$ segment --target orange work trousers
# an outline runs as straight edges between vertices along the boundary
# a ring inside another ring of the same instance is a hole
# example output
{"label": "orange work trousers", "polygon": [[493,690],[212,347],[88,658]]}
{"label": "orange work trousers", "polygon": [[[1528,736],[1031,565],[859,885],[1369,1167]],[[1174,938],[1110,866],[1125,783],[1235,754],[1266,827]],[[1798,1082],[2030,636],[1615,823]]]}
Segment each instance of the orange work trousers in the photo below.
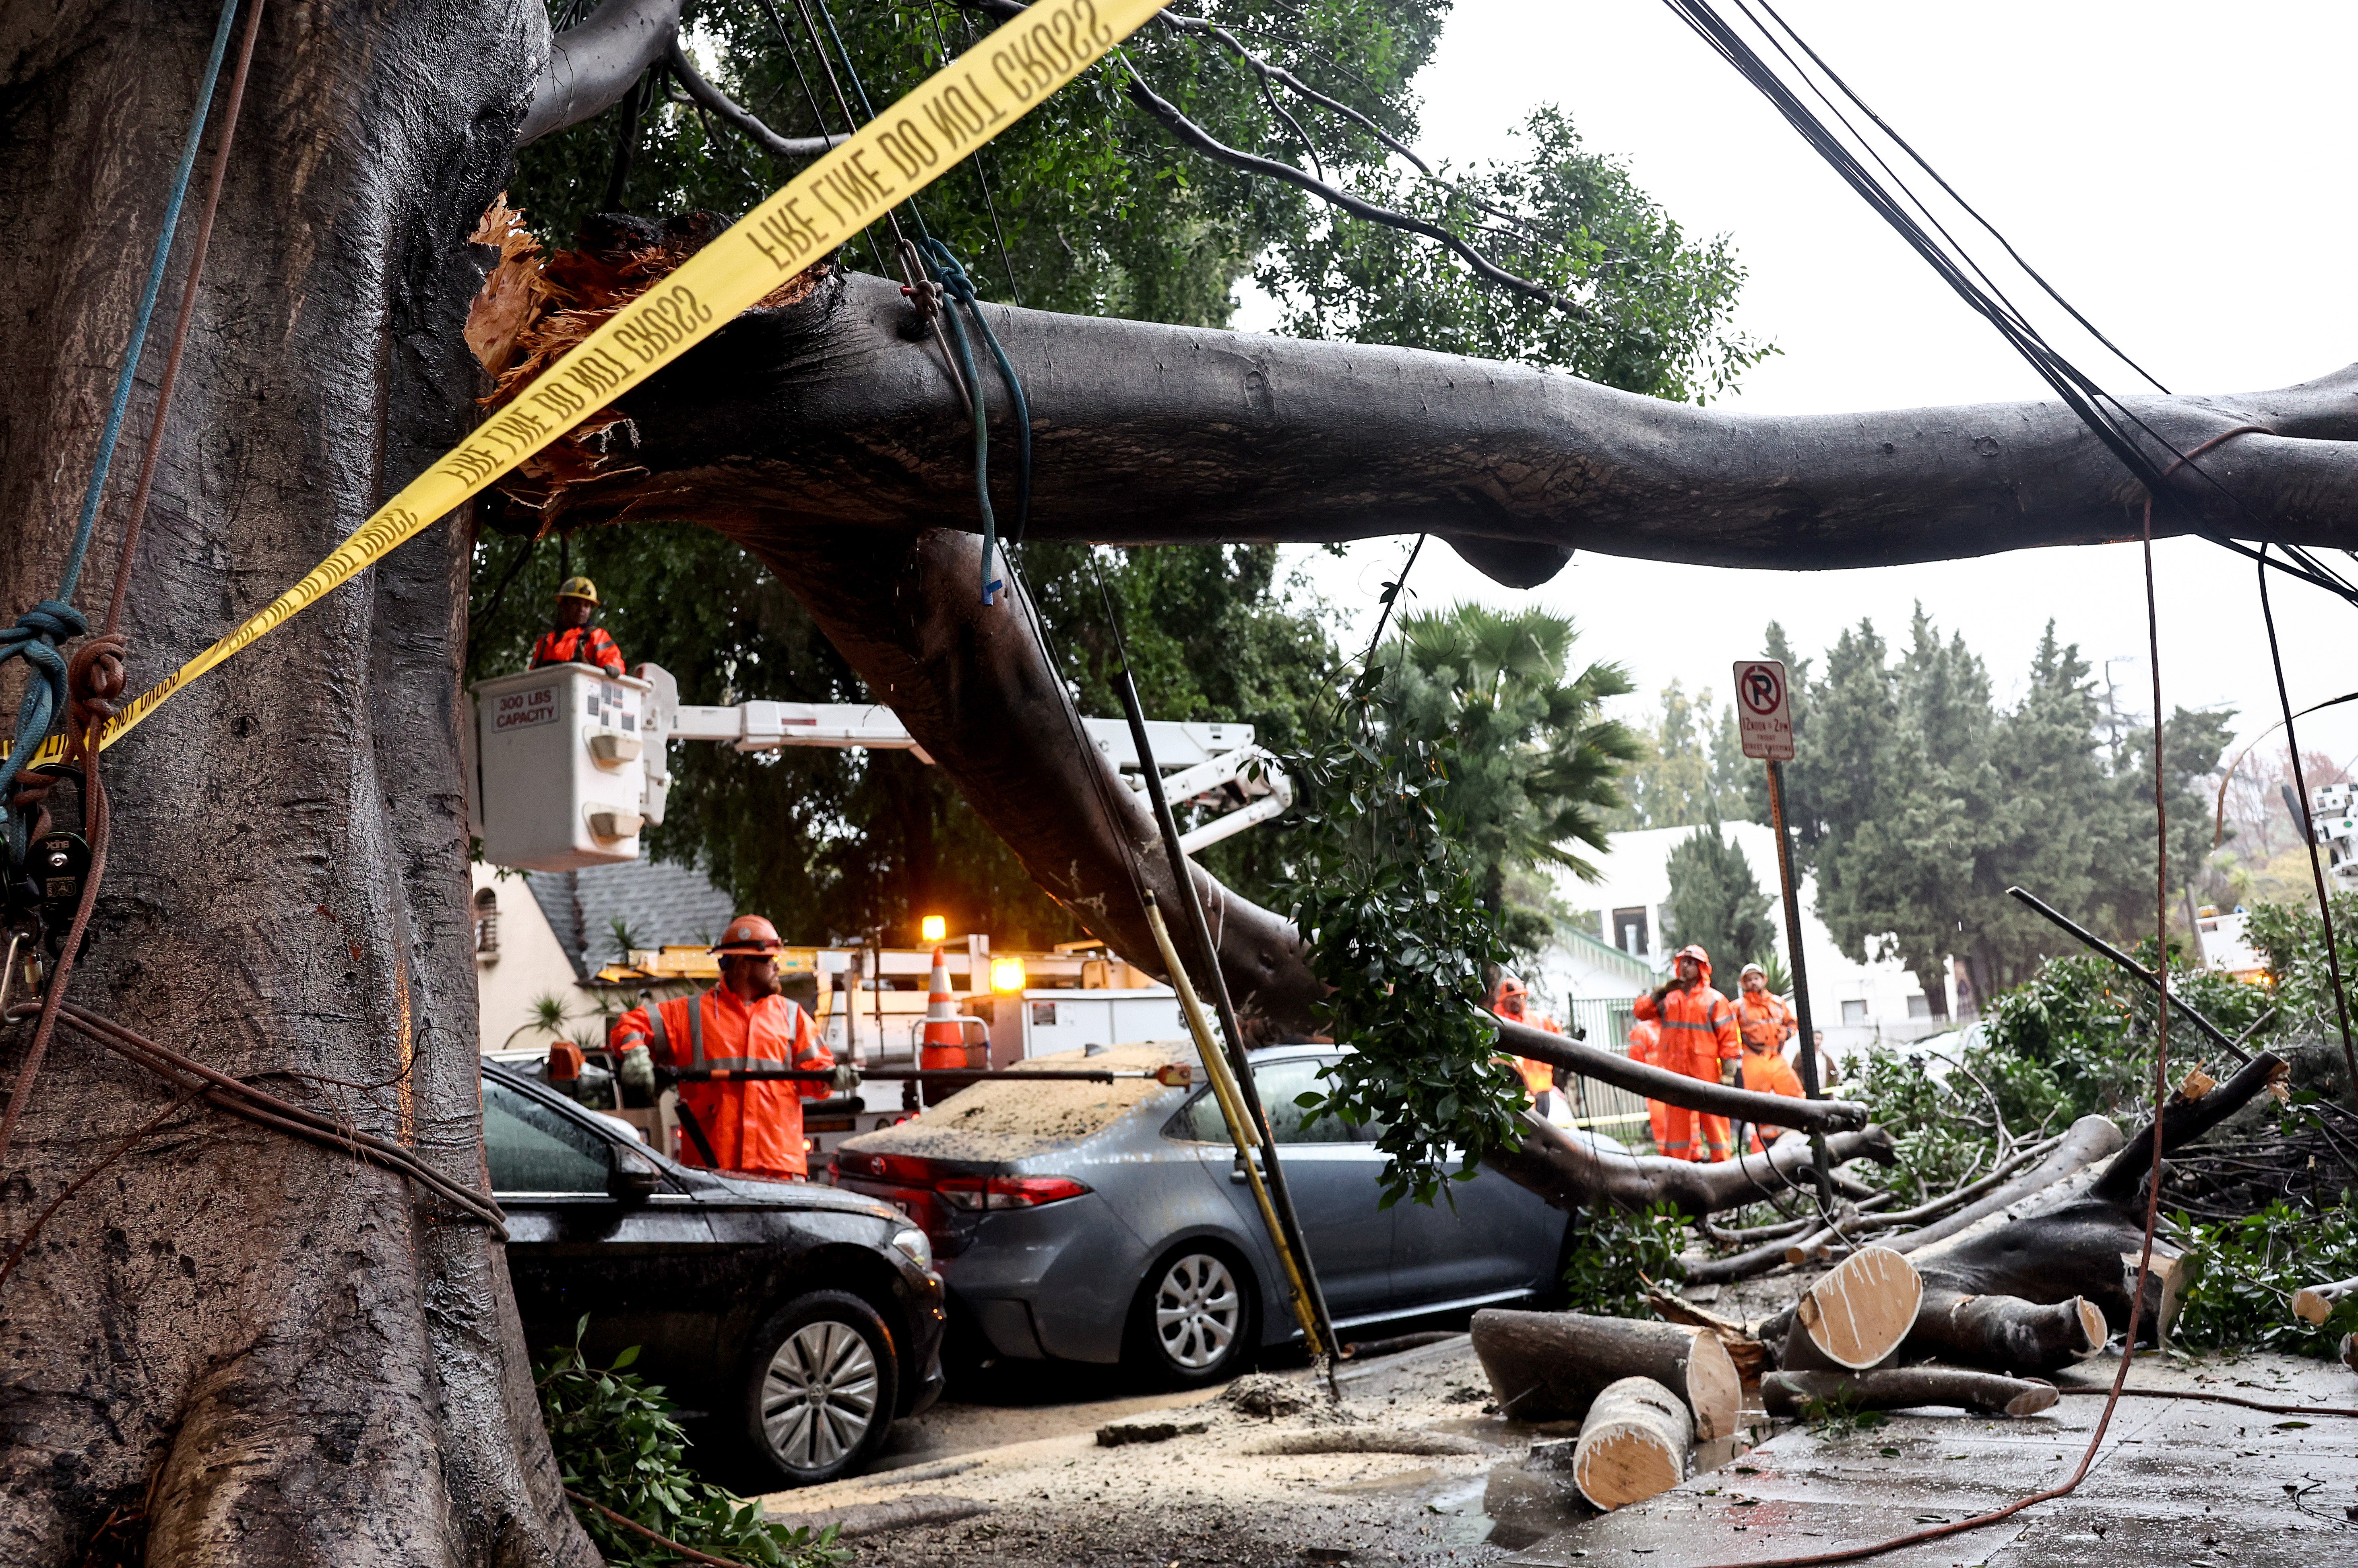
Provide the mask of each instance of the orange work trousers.
{"label": "orange work trousers", "polygon": [[[1700,1162],[1715,1162],[1730,1159],[1733,1147],[1732,1129],[1728,1118],[1650,1101],[1650,1112],[1659,1111],[1656,1134],[1657,1148],[1665,1157]],[[1701,1080],[1715,1083],[1720,1081],[1719,1059],[1690,1054],[1684,1061],[1665,1062],[1660,1065]]]}

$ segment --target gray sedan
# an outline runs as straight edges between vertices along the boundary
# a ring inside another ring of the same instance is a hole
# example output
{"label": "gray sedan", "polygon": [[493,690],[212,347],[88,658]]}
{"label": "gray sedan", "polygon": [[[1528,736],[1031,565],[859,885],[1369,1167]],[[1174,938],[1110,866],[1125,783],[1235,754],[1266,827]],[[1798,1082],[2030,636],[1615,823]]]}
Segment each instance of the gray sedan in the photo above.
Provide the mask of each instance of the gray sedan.
{"label": "gray sedan", "polygon": [[[909,1122],[849,1141],[834,1155],[837,1184],[896,1204],[929,1233],[958,1326],[979,1336],[981,1353],[1004,1357],[1129,1364],[1165,1381],[1195,1385],[1234,1376],[1260,1347],[1299,1338],[1278,1267],[1234,1150],[1199,1069],[1192,1090],[1132,1077],[1109,1086],[1003,1079],[976,1085]],[[1378,1206],[1385,1158],[1365,1135],[1325,1118],[1305,1128],[1295,1097],[1321,1087],[1320,1068],[1341,1054],[1335,1047],[1295,1045],[1254,1052],[1252,1067],[1329,1308],[1342,1330],[1549,1294],[1562,1273],[1567,1217],[1505,1178],[1488,1173],[1453,1186],[1456,1205]],[[1037,1067],[1107,1066],[1133,1072],[1196,1058],[1184,1044],[1153,1043],[1035,1058]]]}

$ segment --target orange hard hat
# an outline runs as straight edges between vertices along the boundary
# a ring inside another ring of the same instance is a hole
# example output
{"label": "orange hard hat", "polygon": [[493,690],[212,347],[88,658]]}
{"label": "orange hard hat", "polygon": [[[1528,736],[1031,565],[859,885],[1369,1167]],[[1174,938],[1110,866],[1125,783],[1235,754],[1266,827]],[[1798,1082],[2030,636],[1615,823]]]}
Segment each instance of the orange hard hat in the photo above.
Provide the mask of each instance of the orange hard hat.
{"label": "orange hard hat", "polygon": [[1673,955],[1673,958],[1692,958],[1708,968],[1712,962],[1706,950],[1698,944],[1688,944]]}
{"label": "orange hard hat", "polygon": [[760,915],[745,914],[731,920],[720,941],[710,949],[715,955],[765,956],[775,954],[784,947],[783,942],[772,923]]}
{"label": "orange hard hat", "polygon": [[1524,997],[1528,995],[1528,987],[1523,981],[1510,974],[1505,974],[1499,979],[1494,1000],[1502,1000],[1511,998]]}

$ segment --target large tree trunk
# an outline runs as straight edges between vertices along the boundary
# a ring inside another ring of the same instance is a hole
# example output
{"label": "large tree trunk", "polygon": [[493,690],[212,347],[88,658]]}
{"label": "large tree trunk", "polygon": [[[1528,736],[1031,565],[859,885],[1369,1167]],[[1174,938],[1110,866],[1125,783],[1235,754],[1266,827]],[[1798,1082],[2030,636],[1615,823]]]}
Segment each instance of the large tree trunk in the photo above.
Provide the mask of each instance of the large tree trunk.
{"label": "large tree trunk", "polygon": [[[154,1492],[145,1549],[151,1563],[383,1565],[595,1563],[558,1490],[497,1239],[376,1168],[200,1108],[166,1125],[62,1207],[0,1291],[0,1562],[76,1565],[102,1519]],[[115,816],[107,881],[71,994],[81,1004],[404,1144],[458,1183],[483,1185],[457,700],[468,541],[464,519],[447,522],[164,708],[106,757]],[[546,21],[525,2],[272,3],[264,28],[126,618],[136,690],[290,584],[471,422],[479,379],[456,330],[481,274],[465,237],[503,176]],[[12,5],[0,14],[0,265],[13,301],[0,344],[0,599],[10,614],[54,591],[217,8],[207,0],[166,4]],[[167,1100],[157,1081],[70,1040],[56,1044],[25,1108],[0,1197],[0,1231],[13,1240],[65,1184]],[[103,606],[179,272],[176,263],[80,601]],[[0,1035],[0,1073],[13,1079],[26,1040]]]}
{"label": "large tree trunk", "polygon": [[[2137,485],[2072,414],[2054,402],[1805,416],[1728,414],[1621,393],[1554,373],[1398,348],[1293,340],[986,307],[1023,382],[1036,429],[1033,535],[1148,545],[1228,539],[1325,541],[1430,529],[1498,579],[1520,585],[1546,579],[1574,549],[1734,566],[1828,568],[1943,558],[2120,537],[2131,528]],[[937,351],[901,333],[910,309],[893,282],[858,275],[805,305],[741,320],[623,401],[641,435],[632,474],[578,487],[561,499],[577,520],[686,516],[724,526],[750,544],[820,521],[903,531],[914,524],[976,527],[968,428]],[[2295,388],[2232,396],[2128,399],[2136,415],[2180,450],[2246,423],[2275,433],[2237,438],[2200,460],[2217,488],[2181,472],[2179,507],[2157,514],[2158,532],[2185,532],[2191,517],[2238,535],[2325,546],[2358,546],[2358,366]],[[1012,464],[993,463],[1002,517],[1012,504]]]}

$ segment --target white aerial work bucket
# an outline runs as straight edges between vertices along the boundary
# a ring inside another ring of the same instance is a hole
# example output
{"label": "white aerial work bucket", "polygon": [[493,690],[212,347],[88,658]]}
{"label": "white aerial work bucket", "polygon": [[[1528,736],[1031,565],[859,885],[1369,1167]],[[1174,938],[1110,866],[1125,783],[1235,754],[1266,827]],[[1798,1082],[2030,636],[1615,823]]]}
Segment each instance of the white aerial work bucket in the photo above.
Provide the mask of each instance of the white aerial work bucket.
{"label": "white aerial work bucket", "polygon": [[477,719],[475,822],[486,860],[497,865],[555,871],[638,859],[645,803],[650,682],[609,675],[595,666],[577,664],[547,666],[484,681],[474,687]]}

